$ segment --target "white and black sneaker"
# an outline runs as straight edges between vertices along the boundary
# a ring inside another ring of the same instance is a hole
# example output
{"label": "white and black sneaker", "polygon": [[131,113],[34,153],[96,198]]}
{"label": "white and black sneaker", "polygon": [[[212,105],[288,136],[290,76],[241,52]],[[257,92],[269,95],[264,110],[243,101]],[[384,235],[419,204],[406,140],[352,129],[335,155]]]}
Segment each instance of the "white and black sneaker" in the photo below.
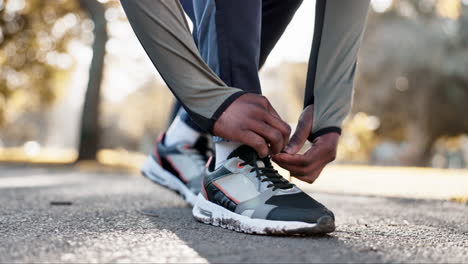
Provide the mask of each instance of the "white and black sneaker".
{"label": "white and black sneaker", "polygon": [[209,142],[208,138],[204,136],[200,136],[196,143],[193,145],[183,143],[167,146],[164,143],[164,134],[161,134],[152,154],[148,157],[141,170],[142,174],[149,179],[154,182],[172,190],[181,195],[183,199],[193,206],[201,189],[201,185],[203,176],[203,172],[210,153]]}
{"label": "white and black sneaker", "polygon": [[201,192],[192,211],[195,218],[201,222],[241,232],[257,234],[300,235],[323,234],[335,231],[334,215],[331,211],[282,177],[272,166],[269,158],[260,159],[254,150],[246,146],[241,146],[230,154],[225,163],[215,170],[206,168]]}

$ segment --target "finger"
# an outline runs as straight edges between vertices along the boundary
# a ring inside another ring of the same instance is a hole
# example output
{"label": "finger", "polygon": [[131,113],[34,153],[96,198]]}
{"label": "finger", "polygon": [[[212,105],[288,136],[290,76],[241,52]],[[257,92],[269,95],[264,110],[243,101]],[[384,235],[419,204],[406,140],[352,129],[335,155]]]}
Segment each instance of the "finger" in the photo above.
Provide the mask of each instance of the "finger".
{"label": "finger", "polygon": [[268,156],[269,152],[268,144],[267,143],[264,139],[264,138],[255,133],[251,131],[248,131],[242,135],[244,136],[240,138],[239,141],[240,142],[244,144],[253,148],[258,153],[261,158]]}
{"label": "finger", "polygon": [[286,164],[305,167],[310,165],[313,163],[319,162],[325,164],[329,163],[329,162],[334,160],[333,151],[328,146],[320,145],[313,145],[307,152],[302,155],[300,154],[292,154],[282,153],[275,155],[275,159],[279,161],[278,162]]}
{"label": "finger", "polygon": [[295,177],[306,176],[307,174],[306,168],[305,167],[292,165],[276,162],[278,165],[279,166],[284,169],[289,171],[291,176]]}
{"label": "finger", "polygon": [[293,176],[302,181],[304,181],[310,184],[316,181],[317,179],[320,175],[322,171],[325,166],[319,166],[319,167],[315,169],[310,173],[305,176]]}
{"label": "finger", "polygon": [[284,146],[284,140],[280,131],[279,131],[275,128],[270,126],[266,123],[262,121],[256,120],[254,121],[249,122],[249,129],[250,129],[257,134],[265,139],[269,144],[270,142],[270,154],[274,155],[280,152]]}
{"label": "finger", "polygon": [[309,182],[307,183],[312,183],[316,180],[327,163],[325,162],[315,162],[306,167],[292,165],[286,164],[277,163],[279,166],[289,171],[291,176],[295,177],[302,181]]}
{"label": "finger", "polygon": [[295,132],[289,142],[284,151],[291,154],[295,154],[299,151],[306,141],[312,129],[313,123],[313,106],[308,106],[302,113],[297,124]]}
{"label": "finger", "polygon": [[266,97],[262,96],[257,96],[256,99],[260,108],[265,109],[267,110],[265,114],[263,116],[264,121],[277,129],[282,133],[283,137],[284,144],[289,141],[289,137],[291,132],[291,128],[290,127],[287,123],[283,121],[277,112],[272,106],[271,104]]}
{"label": "finger", "polygon": [[278,118],[281,119],[280,115],[277,112],[273,107],[269,101],[267,105],[267,110],[273,115]]}
{"label": "finger", "polygon": [[284,145],[282,145],[280,151],[284,148],[286,144],[289,140],[290,132],[291,134],[291,129],[289,125],[278,117],[276,117],[269,113],[268,113],[263,116],[265,122],[276,129],[281,133]]}
{"label": "finger", "polygon": [[289,141],[289,142],[285,148],[285,152],[291,154],[295,154],[299,151],[306,141],[308,137],[311,130],[310,129],[308,125],[300,120],[297,125],[296,128],[295,132]]}
{"label": "finger", "polygon": [[290,166],[295,166],[304,168],[308,166],[312,163],[311,162],[306,155],[296,154],[279,153],[273,157],[273,160],[279,164],[281,166],[285,165]]}

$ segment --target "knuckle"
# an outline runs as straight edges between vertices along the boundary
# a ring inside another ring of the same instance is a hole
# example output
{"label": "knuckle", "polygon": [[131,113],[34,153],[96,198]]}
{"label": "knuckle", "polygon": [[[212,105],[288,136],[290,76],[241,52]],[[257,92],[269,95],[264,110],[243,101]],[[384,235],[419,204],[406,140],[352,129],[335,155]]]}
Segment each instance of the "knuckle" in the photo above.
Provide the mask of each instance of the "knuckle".
{"label": "knuckle", "polygon": [[241,130],[251,131],[253,126],[254,126],[255,122],[256,121],[248,119],[243,122],[238,123],[240,124],[235,124],[238,125]]}
{"label": "knuckle", "polygon": [[267,117],[265,117],[266,112],[264,108],[258,104],[249,111],[249,115],[251,119],[256,121],[263,120]]}
{"label": "knuckle", "polygon": [[259,95],[258,99],[260,104],[264,107],[266,108],[267,107],[269,103],[267,98],[265,96]]}
{"label": "knuckle", "polygon": [[272,139],[273,139],[275,143],[280,143],[282,141],[283,137],[281,133],[277,131],[273,131],[272,134]]}
{"label": "knuckle", "polygon": [[258,140],[257,140],[253,142],[253,146],[256,148],[264,150],[266,146],[265,145],[264,143]]}
{"label": "knuckle", "polygon": [[264,103],[268,102],[267,98],[266,97],[262,95],[258,95],[258,97],[261,102],[266,102]]}

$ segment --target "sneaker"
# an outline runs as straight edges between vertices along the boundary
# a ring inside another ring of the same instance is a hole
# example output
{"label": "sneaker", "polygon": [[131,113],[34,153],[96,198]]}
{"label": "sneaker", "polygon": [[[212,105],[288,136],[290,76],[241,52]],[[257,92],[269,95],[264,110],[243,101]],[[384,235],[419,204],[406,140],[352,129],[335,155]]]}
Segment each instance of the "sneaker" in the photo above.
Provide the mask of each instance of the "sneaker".
{"label": "sneaker", "polygon": [[254,150],[246,146],[241,146],[230,154],[225,163],[215,170],[206,169],[202,188],[192,212],[194,216],[198,221],[240,232],[258,234],[295,235],[326,234],[335,231],[334,216],[331,211],[282,177],[273,167],[269,158],[260,159]]}
{"label": "sneaker", "polygon": [[148,157],[141,170],[142,174],[149,179],[154,182],[176,192],[188,203],[193,206],[201,189],[201,184],[206,163],[208,159],[210,150],[208,146],[209,142],[208,137],[201,136],[193,146],[189,144],[182,143],[169,146],[164,145],[164,134],[161,134],[152,154]]}

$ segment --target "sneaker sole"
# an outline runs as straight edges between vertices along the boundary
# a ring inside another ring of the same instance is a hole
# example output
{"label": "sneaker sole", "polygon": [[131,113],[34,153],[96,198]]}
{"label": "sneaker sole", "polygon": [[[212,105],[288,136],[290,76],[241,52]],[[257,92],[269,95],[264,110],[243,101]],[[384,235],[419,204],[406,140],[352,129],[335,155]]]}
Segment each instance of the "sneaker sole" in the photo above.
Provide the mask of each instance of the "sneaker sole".
{"label": "sneaker sole", "polygon": [[193,207],[197,199],[196,194],[191,191],[185,184],[178,179],[179,178],[166,170],[157,163],[152,156],[149,156],[145,162],[141,170],[142,175],[149,179],[153,182],[158,184],[175,192],[179,195],[188,203]]}
{"label": "sneaker sole", "polygon": [[260,219],[255,219],[242,215],[237,214],[209,201],[206,200],[202,194],[199,194],[194,207],[192,211],[194,218],[203,223],[212,225],[243,233],[269,235],[316,235],[330,233],[334,231],[335,229],[334,219],[329,216],[324,216],[319,219],[317,223],[313,224],[296,221],[279,221]]}

